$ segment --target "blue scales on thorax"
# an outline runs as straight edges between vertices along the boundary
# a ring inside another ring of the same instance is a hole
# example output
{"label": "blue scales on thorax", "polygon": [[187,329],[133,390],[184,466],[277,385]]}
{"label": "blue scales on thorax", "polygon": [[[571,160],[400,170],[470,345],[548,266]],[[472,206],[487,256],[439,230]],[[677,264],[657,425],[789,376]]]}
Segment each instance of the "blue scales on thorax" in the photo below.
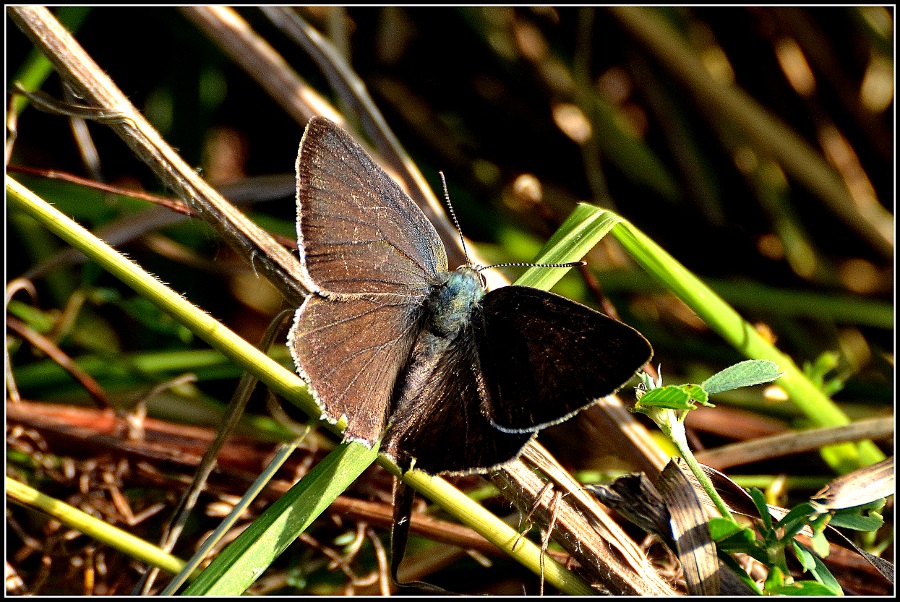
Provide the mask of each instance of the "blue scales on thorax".
{"label": "blue scales on thorax", "polygon": [[429,299],[427,304],[428,312],[426,331],[431,333],[440,339],[452,339],[463,328],[469,324],[473,308],[485,295],[482,277],[476,270],[468,266],[461,266],[451,273],[446,281]]}

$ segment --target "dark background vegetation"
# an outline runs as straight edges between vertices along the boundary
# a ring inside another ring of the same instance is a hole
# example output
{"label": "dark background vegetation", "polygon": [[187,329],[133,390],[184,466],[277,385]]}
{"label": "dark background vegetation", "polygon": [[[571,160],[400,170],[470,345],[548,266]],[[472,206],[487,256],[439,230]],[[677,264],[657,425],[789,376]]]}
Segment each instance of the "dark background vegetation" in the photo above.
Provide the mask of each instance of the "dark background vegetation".
{"label": "dark background vegetation", "polygon": [[[440,189],[438,171],[444,170],[463,231],[491,261],[527,261],[579,201],[610,207],[641,229],[697,275],[714,283],[745,283],[762,293],[724,295],[749,321],[765,323],[798,364],[815,361],[824,351],[836,352],[837,399],[853,415],[890,414],[893,398],[893,326],[787,314],[766,299],[767,286],[803,297],[893,303],[893,260],[864,239],[789,175],[783,185],[771,186],[744,162],[748,146],[737,128],[703,106],[604,9],[452,8],[348,8],[340,19],[349,37],[349,59],[398,137],[436,191]],[[881,22],[893,27],[893,11],[850,8],[684,8],[659,11],[710,64],[729,64],[738,87],[818,150],[822,129],[831,123],[843,135],[883,208],[894,212],[894,101],[872,108],[859,101],[861,83],[882,60],[893,73],[892,32],[879,33]],[[292,173],[302,131],[262,89],[174,8],[103,8],[90,11],[75,37],[181,155],[215,182],[257,175]],[[135,240],[122,248],[135,260],[250,341],[257,340],[279,304],[272,292],[239,276],[240,264],[207,228],[194,219],[163,231],[196,255],[193,263]],[[697,381],[741,358],[611,247],[591,258],[602,287],[623,318],[649,337],[668,381]],[[76,287],[86,292],[88,301],[79,322],[60,344],[72,356],[158,352],[204,347],[136,302],[128,290],[90,266],[72,266],[54,281],[38,280],[39,308],[56,316]],[[26,109],[11,164],[87,175],[66,119]],[[91,125],[105,181],[165,194],[153,176],[106,127]],[[239,10],[308,82],[334,101],[323,76],[305,54],[280,35],[257,9]],[[34,233],[15,220],[7,222],[7,280],[21,274],[49,252],[32,244]],[[83,192],[61,207],[92,228],[140,206],[111,198],[86,207],[79,199],[102,197]],[[554,118],[566,103],[579,107],[603,142],[593,157],[564,133]],[[786,39],[796,42],[809,61],[816,86],[812,95],[799,94],[786,76],[777,52]],[[292,194],[253,208],[275,232],[291,237],[295,212]],[[26,399],[86,404],[86,395],[70,382],[51,388],[34,379],[21,392]],[[6,67],[8,88],[32,47],[7,18]],[[205,399],[226,402],[238,374],[226,368],[197,384]],[[540,181],[544,203],[539,207],[520,203],[513,184],[525,173]],[[18,526],[39,537],[40,523],[17,507],[8,545],[10,554],[24,544]],[[652,165],[614,159],[619,139],[656,158]],[[18,344],[11,362],[17,368],[48,361]],[[505,575],[490,572],[470,591],[503,591]],[[122,400],[153,383],[107,383]],[[597,300],[571,275],[564,290],[596,305]],[[319,29],[328,29],[327,8],[301,11]],[[39,554],[17,566],[31,588]],[[74,593],[53,577],[37,593]],[[789,261],[798,239],[808,246],[807,260]],[[758,391],[735,403],[757,409],[764,405]],[[59,79],[52,75],[42,89],[60,98]],[[793,471],[781,461],[777,467],[755,465],[750,472]],[[775,417],[789,422],[797,416],[775,403]],[[796,471],[821,468],[814,458],[803,458]],[[700,436],[707,446],[728,439],[715,433]],[[594,454],[587,448],[562,457],[566,461]],[[218,153],[233,159],[225,168],[210,159]],[[510,578],[534,582],[512,566]],[[621,125],[607,128],[594,110]],[[56,186],[20,176],[29,186]],[[262,395],[251,411],[265,414]]]}

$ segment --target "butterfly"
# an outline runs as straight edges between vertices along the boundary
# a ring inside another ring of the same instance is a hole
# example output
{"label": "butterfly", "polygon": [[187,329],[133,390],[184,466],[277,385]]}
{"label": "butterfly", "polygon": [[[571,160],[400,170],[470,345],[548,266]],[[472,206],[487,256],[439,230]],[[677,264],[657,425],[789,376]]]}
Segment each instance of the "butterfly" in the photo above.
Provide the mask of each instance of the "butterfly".
{"label": "butterfly", "polygon": [[311,293],[297,311],[287,341],[297,369],[328,421],[346,420],[345,438],[371,447],[381,441],[381,450],[405,471],[413,467],[430,474],[484,472],[513,460],[538,430],[563,421],[623,386],[652,356],[652,347],[638,331],[601,313],[556,294],[521,286],[505,286],[488,292],[478,266],[464,265],[450,271],[444,247],[433,225],[393,179],[371,159],[349,134],[325,118],[313,117],[303,136],[297,161],[297,233],[303,283]]}

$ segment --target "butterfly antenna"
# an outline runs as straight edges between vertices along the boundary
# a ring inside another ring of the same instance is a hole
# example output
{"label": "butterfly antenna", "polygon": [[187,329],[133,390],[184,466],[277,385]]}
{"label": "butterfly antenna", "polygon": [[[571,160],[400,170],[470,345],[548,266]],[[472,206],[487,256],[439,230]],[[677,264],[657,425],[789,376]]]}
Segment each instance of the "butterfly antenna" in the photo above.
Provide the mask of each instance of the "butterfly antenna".
{"label": "butterfly antenna", "polygon": [[471,265],[471,262],[469,258],[465,242],[457,217],[451,203],[445,176],[443,171],[438,171],[442,181],[443,189],[447,207],[451,216],[453,222],[458,232],[461,244],[467,264]]}
{"label": "butterfly antenna", "polygon": [[487,266],[478,266],[478,271],[492,268],[507,267],[528,267],[551,268],[567,268],[588,265],[584,259],[579,261],[562,263],[540,263],[518,262],[503,263],[499,264],[494,264]]}
{"label": "butterfly antenna", "polygon": [[515,262],[496,264],[486,266],[474,265],[469,258],[465,241],[449,196],[445,175],[441,170],[439,174],[441,178],[447,207],[459,235],[462,247],[467,263],[479,272],[490,268],[509,267],[530,267],[553,268],[567,268],[585,265],[588,263],[584,260],[573,262],[546,264],[540,263]]}

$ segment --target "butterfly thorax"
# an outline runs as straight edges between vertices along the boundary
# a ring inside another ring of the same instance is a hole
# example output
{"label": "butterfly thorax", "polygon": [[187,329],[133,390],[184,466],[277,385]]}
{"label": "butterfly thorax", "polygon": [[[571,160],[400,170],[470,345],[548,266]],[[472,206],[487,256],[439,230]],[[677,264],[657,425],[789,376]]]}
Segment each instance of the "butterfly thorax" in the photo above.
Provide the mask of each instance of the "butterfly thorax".
{"label": "butterfly thorax", "polygon": [[485,294],[483,279],[479,272],[465,264],[449,274],[448,279],[432,293],[428,301],[428,330],[437,336],[451,338],[463,328],[469,321],[474,307],[478,304]]}
{"label": "butterfly thorax", "polygon": [[[481,314],[480,305],[485,293],[481,275],[470,266],[462,266],[446,276],[444,282],[434,286],[425,303],[422,326],[410,351],[407,362],[400,371],[391,396],[391,410],[388,425],[382,441],[382,450],[396,461],[404,471],[414,465],[414,459],[422,460],[422,467],[432,473],[456,468],[457,463],[441,462],[435,466],[428,457],[418,458],[418,452],[410,442],[422,439],[431,440],[434,434],[428,421],[418,420],[414,417],[429,416],[441,424],[448,420],[452,423],[458,418],[465,423],[479,418],[463,418],[454,404],[461,397],[474,404],[476,413],[480,412],[481,399],[483,394],[473,324]],[[463,458],[459,464],[465,471],[472,467]],[[444,427],[437,427],[437,432],[443,433]],[[454,431],[453,423],[445,426]],[[524,440],[517,442],[520,448]]]}

